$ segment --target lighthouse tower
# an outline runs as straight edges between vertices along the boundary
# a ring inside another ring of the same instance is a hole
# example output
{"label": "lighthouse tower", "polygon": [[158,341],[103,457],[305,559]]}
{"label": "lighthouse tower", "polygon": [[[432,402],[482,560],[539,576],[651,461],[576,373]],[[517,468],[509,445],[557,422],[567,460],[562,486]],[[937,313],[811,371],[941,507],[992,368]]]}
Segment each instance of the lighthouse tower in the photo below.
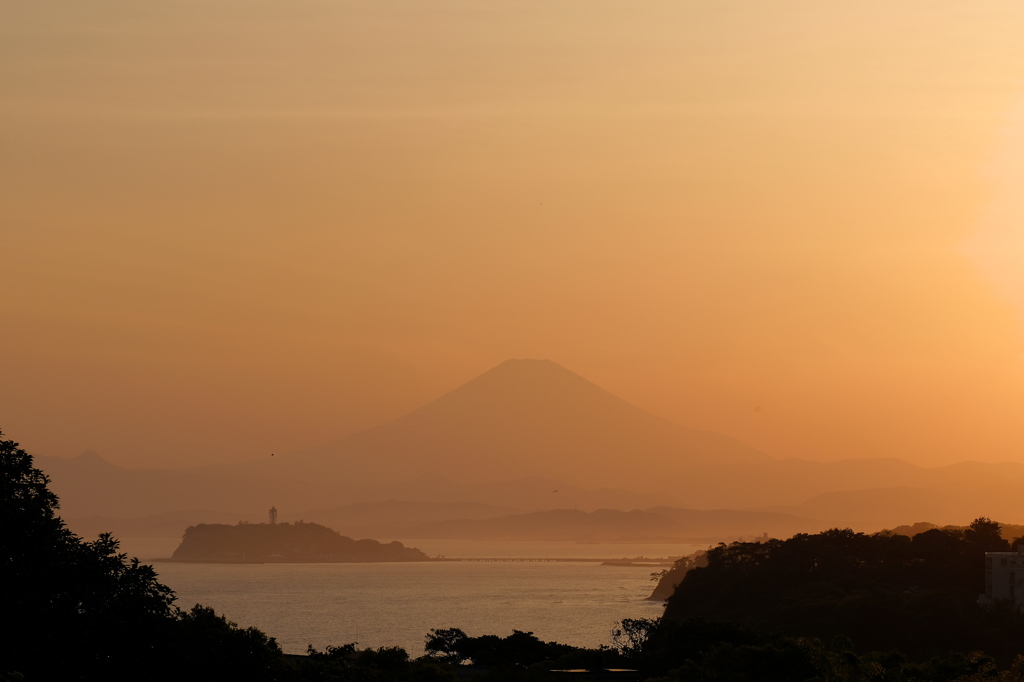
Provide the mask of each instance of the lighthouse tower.
{"label": "lighthouse tower", "polygon": [[269,521],[271,525],[276,524],[277,520],[278,512],[276,508],[272,506],[269,511]]}

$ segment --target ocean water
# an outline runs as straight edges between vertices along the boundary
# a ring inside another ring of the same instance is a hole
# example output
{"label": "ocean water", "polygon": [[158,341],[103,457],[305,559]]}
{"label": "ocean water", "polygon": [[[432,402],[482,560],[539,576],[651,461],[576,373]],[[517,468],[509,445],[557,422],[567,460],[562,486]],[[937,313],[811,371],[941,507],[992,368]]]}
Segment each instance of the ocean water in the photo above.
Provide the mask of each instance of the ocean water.
{"label": "ocean water", "polygon": [[[318,648],[355,642],[361,647],[401,646],[414,656],[422,654],[425,636],[433,628],[459,627],[473,637],[484,634],[507,635],[514,629],[532,632],[539,638],[579,646],[610,644],[612,628],[624,618],[654,618],[662,614],[662,604],[645,600],[654,586],[649,575],[660,568],[611,566],[588,562],[474,562],[331,564],[193,564],[155,562],[160,581],[176,591],[178,607],[188,608],[197,602],[210,607],[242,626],[255,626],[274,637],[287,653],[303,653],[310,644]],[[470,542],[419,542],[413,543],[432,556],[570,558],[662,557],[692,552],[699,547],[672,545],[587,545],[570,543]],[[143,558],[169,555],[176,543],[125,541],[124,549]]]}

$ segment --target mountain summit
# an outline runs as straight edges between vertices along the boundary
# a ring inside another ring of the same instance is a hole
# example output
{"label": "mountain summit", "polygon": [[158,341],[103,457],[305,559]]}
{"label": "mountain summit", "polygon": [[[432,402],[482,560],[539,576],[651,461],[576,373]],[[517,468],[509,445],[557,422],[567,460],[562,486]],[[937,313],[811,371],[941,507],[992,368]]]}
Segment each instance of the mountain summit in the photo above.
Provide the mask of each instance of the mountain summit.
{"label": "mountain summit", "polygon": [[388,424],[353,435],[331,444],[296,453],[281,463],[292,475],[409,478],[434,475],[468,483],[536,476],[593,488],[611,487],[653,492],[670,489],[689,471],[770,459],[765,455],[721,434],[687,429],[634,406],[550,360],[510,359],[423,407]]}
{"label": "mountain summit", "polygon": [[[488,509],[500,504],[520,511],[604,507],[635,510],[668,501],[670,506],[692,509],[753,509],[827,520],[828,525],[876,529],[922,518],[938,523],[964,523],[982,513],[1016,522],[1020,507],[1019,492],[1024,483],[1024,464],[967,462],[944,467],[924,468],[891,458],[817,462],[770,458],[724,435],[685,428],[638,408],[555,363],[545,360],[509,360],[416,410],[389,423],[311,450],[196,470],[126,470],[90,454],[69,460],[42,458],[67,511],[79,517],[116,515],[135,519],[159,512],[175,512],[174,518],[194,517],[198,508],[231,513],[229,518],[244,518],[271,505],[296,510],[343,508],[359,502],[416,501],[423,503],[483,503]],[[418,511],[405,514],[417,523],[431,520]],[[89,527],[106,529],[104,519],[93,518]]]}

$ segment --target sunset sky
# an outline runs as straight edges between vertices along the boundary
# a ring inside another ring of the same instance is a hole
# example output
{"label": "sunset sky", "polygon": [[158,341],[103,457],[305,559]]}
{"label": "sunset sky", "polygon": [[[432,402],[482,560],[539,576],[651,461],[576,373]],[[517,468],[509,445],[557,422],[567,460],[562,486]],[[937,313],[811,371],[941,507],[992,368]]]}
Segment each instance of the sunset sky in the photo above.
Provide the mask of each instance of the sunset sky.
{"label": "sunset sky", "polygon": [[549,358],[645,409],[686,426],[728,433],[773,456],[818,459],[885,456],[934,465],[967,459],[1024,461],[1024,4],[1017,0],[777,0],[58,0],[47,2],[0,1],[0,244],[5,262],[0,293],[0,428],[33,452],[69,457],[89,448],[124,466],[183,466],[300,450],[393,419],[511,357]]}

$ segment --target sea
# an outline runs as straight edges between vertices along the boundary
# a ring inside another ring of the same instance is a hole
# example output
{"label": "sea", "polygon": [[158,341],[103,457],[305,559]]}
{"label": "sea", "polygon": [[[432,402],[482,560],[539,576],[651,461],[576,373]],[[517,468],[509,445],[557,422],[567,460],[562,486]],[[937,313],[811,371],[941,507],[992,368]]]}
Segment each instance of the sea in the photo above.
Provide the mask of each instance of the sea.
{"label": "sea", "polygon": [[197,564],[158,561],[172,554],[178,540],[131,538],[122,540],[122,550],[154,566],[161,582],[174,590],[179,608],[187,609],[199,602],[243,627],[254,626],[276,639],[286,653],[304,654],[310,645],[318,649],[355,642],[360,648],[403,647],[413,658],[423,654],[425,639],[431,629],[460,628],[470,636],[511,634],[515,630],[530,632],[542,640],[587,647],[611,644],[613,628],[625,618],[658,618],[664,605],[647,599],[655,585],[650,576],[661,567],[602,565],[600,559],[655,559],[689,554],[706,546],[678,544],[593,544],[562,542],[399,541],[424,550],[430,557],[525,559],[588,559],[584,561],[463,561],[341,564],[337,563]]}

